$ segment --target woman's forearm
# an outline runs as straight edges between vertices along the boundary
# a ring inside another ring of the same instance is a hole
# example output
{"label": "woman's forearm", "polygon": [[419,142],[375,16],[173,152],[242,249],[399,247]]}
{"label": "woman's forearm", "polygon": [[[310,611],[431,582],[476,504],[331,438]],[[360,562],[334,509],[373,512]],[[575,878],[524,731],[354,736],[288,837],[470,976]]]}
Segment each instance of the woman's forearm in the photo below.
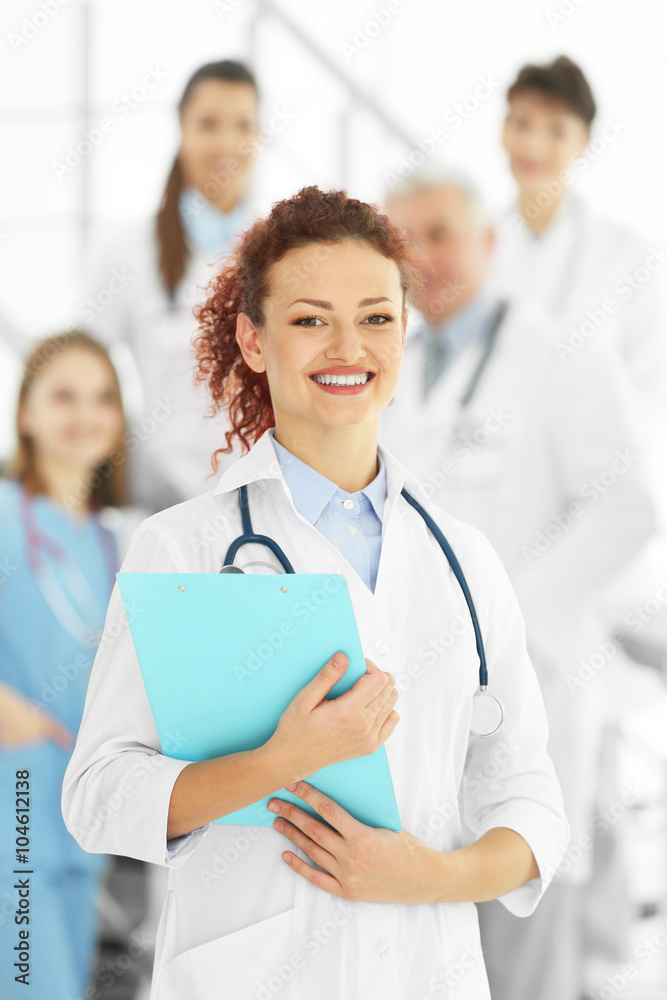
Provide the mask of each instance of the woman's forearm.
{"label": "woman's forearm", "polygon": [[438,852],[436,896],[434,902],[479,902],[491,900],[503,895],[539,876],[539,870],[531,849],[525,839],[514,831],[507,828],[494,828],[486,833],[476,842],[451,852]]}
{"label": "woman's forearm", "polygon": [[240,752],[205,761],[191,763],[180,772],[173,786],[168,813],[167,840],[183,835],[220,817],[245,807],[279,790],[300,777],[270,749],[265,745],[255,750]]}

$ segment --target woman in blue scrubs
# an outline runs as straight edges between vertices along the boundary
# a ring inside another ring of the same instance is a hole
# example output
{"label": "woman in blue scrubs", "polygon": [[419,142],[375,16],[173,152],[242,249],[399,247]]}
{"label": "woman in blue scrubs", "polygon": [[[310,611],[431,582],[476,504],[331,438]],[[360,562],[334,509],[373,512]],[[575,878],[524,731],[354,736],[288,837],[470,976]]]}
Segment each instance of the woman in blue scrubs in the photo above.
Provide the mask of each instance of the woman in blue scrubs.
{"label": "woman in blue scrubs", "polygon": [[90,669],[100,637],[117,567],[116,541],[101,522],[102,508],[122,504],[124,468],[124,422],[117,376],[104,349],[87,335],[76,330],[40,342],[28,357],[18,402],[18,446],[8,477],[0,481],[0,996],[63,1000],[85,996],[91,977],[96,941],[96,901],[107,866],[107,857],[84,853],[64,827],[60,805],[62,780],[81,720]]}

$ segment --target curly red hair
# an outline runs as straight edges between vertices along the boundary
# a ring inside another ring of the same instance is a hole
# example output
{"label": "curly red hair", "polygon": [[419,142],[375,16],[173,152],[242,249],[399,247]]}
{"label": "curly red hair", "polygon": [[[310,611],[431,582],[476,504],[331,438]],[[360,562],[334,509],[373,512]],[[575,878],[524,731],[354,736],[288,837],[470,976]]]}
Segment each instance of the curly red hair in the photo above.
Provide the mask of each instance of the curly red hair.
{"label": "curly red hair", "polygon": [[407,233],[393,223],[373,205],[349,197],[341,190],[322,191],[315,185],[302,189],[292,197],[275,203],[267,217],[258,220],[245,232],[226,265],[208,286],[209,298],[193,310],[200,330],[194,341],[198,367],[195,384],[207,383],[211,398],[211,416],[227,407],[232,429],[226,432],[226,447],[218,448],[212,458],[217,472],[218,454],[231,452],[234,438],[238,438],[245,452],[275,423],[266,372],[256,373],[246,364],[236,340],[237,316],[244,312],[256,328],[262,328],[266,319],[265,301],[269,292],[269,269],[291,250],[311,244],[329,244],[349,240],[365,241],[386,258],[394,260],[399,269],[404,298],[413,296],[421,283],[420,259]]}

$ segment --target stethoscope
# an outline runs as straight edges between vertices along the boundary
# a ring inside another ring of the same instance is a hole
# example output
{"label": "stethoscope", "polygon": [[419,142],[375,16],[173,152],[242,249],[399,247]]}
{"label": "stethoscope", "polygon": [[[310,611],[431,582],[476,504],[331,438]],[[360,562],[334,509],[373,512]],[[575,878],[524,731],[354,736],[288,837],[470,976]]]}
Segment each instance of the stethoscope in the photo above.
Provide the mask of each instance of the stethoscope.
{"label": "stethoscope", "polygon": [[[488,692],[488,674],[485,650],[477,614],[467,581],[459,562],[444,534],[434,520],[412,495],[403,489],[400,494],[422,517],[442,549],[463,593],[472,622],[479,661],[479,689],[474,693],[471,723],[471,733],[476,736],[485,737],[492,736],[500,730],[504,717],[504,710],[500,700]],[[289,560],[277,542],[267,535],[255,534],[252,527],[248,504],[247,485],[243,485],[238,488],[241,512],[243,533],[231,543],[227,551],[221,573],[243,573],[241,569],[233,565],[234,558],[243,545],[254,543],[267,547],[279,561],[285,573],[291,574],[295,572]]]}
{"label": "stethoscope", "polygon": [[[100,638],[105,616],[105,608],[101,606],[84,574],[61,545],[40,530],[36,520],[31,493],[22,485],[20,499],[20,509],[25,536],[27,562],[48,606],[65,631],[78,643],[88,648],[96,645]],[[115,581],[115,574],[118,563],[116,548],[111,535],[103,530],[96,517],[94,523],[106,563],[110,581],[110,593]],[[48,554],[58,566],[69,591],[81,613],[73,605],[55,579],[53,571],[44,558],[43,553]]]}
{"label": "stethoscope", "polygon": [[453,419],[450,435],[451,447],[464,446],[468,443],[475,428],[470,415],[470,406],[485,372],[489,366],[498,342],[498,335],[505,319],[509,307],[507,302],[501,301],[492,316],[482,343],[482,349],[476,364],[456,405],[457,415]]}

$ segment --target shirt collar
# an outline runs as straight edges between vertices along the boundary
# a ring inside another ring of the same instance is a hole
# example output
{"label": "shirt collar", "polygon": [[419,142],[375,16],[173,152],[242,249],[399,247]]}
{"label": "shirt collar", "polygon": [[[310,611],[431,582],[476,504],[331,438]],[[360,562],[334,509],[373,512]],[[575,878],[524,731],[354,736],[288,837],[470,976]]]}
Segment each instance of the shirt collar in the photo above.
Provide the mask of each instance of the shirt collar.
{"label": "shirt collar", "polygon": [[[277,456],[271,432],[274,428],[268,428],[246,454],[241,456],[224,470],[212,492],[217,495],[231,492],[242,485],[264,480],[278,480],[286,497],[294,504],[294,500]],[[428,499],[418,479],[401,464],[398,460],[385,446],[378,442],[378,454],[381,458],[385,473],[387,510],[391,508],[404,487],[415,496],[422,499]],[[381,473],[365,490],[375,510],[382,520],[382,500],[378,487],[373,488]]]}
{"label": "shirt collar", "polygon": [[[315,524],[324,510],[338,493],[342,499],[356,496],[341,489],[333,482],[305,463],[275,440],[275,427],[269,431],[286,481],[291,493],[296,508],[310,523]],[[362,490],[357,491],[366,497],[381,522],[386,496],[386,475],[385,464],[382,457],[378,454],[379,470],[373,481]]]}
{"label": "shirt collar", "polygon": [[242,230],[249,220],[250,209],[247,200],[243,199],[227,213],[221,211],[195,188],[191,187],[182,190],[179,196],[179,212],[182,224],[188,238],[195,248],[208,256],[212,256],[224,250],[232,239]]}
{"label": "shirt collar", "polygon": [[424,332],[436,336],[444,336],[451,351],[456,353],[469,342],[475,339],[479,331],[484,329],[485,322],[495,304],[493,296],[482,287],[465,305],[439,324],[431,324],[425,321],[423,328]]}

